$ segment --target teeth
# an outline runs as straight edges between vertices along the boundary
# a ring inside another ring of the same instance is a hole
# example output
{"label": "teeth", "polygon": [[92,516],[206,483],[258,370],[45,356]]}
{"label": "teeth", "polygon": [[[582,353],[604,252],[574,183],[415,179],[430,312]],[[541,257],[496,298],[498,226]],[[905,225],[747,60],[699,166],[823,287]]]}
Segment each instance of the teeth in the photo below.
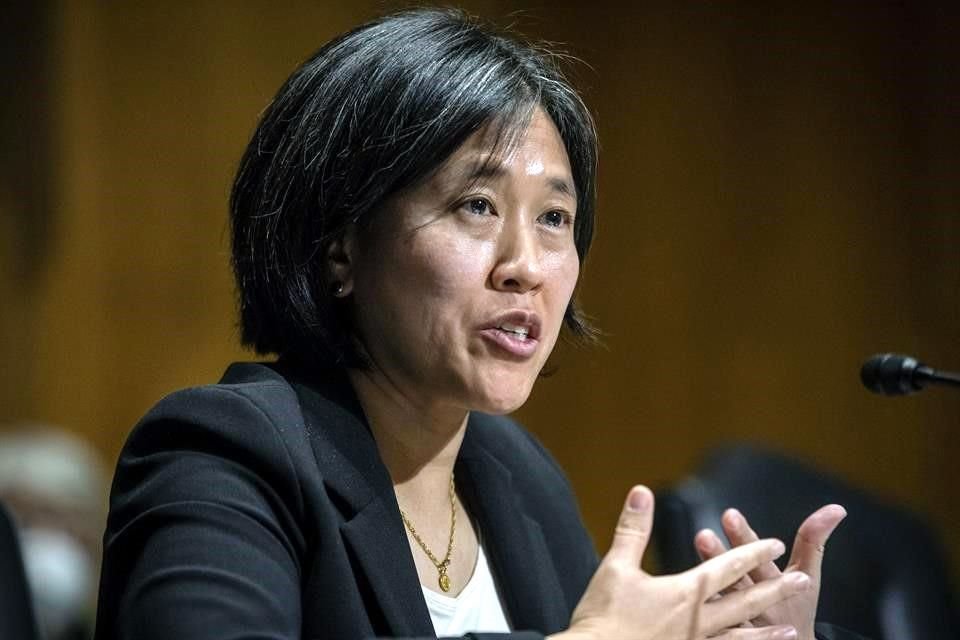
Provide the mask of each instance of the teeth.
{"label": "teeth", "polygon": [[502,330],[513,333],[522,338],[526,339],[529,333],[529,327],[520,326],[509,324],[504,324],[498,327]]}

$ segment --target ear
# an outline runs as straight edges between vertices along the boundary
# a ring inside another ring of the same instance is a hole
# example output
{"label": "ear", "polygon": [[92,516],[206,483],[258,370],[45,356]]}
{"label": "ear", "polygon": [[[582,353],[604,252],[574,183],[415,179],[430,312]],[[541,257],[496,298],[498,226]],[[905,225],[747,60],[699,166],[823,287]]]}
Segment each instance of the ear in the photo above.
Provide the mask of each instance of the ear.
{"label": "ear", "polygon": [[333,296],[339,298],[344,298],[352,292],[354,279],[354,268],[356,253],[356,228],[355,224],[350,224],[339,236],[329,243],[325,255],[328,278],[327,285]]}

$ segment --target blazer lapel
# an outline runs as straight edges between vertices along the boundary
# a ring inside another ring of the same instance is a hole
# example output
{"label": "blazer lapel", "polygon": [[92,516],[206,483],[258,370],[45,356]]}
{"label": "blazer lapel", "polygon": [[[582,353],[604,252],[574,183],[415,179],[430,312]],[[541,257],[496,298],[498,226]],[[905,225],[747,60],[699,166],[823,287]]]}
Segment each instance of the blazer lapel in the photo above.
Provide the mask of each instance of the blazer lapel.
{"label": "blazer lapel", "polygon": [[527,514],[521,498],[514,489],[511,472],[482,445],[483,425],[471,418],[455,471],[459,492],[474,520],[478,523],[500,594],[504,601],[512,627],[517,630],[535,630],[545,633],[561,632],[569,623],[569,610],[542,529],[537,521]]}
{"label": "blazer lapel", "polygon": [[[411,556],[389,473],[382,462],[360,406],[346,378],[317,385],[294,382],[313,450],[328,490],[345,517],[340,530],[353,563],[363,572],[357,578],[363,598],[372,600],[367,605],[374,632],[408,636],[433,636],[434,630],[422,593],[414,562]],[[369,604],[378,606],[388,629],[378,629],[378,616],[369,608]]]}
{"label": "blazer lapel", "polygon": [[394,520],[396,508],[388,505],[387,501],[378,497],[340,527],[345,541],[361,569],[378,604],[391,634],[401,636],[434,636],[434,631],[402,526],[396,527]]}

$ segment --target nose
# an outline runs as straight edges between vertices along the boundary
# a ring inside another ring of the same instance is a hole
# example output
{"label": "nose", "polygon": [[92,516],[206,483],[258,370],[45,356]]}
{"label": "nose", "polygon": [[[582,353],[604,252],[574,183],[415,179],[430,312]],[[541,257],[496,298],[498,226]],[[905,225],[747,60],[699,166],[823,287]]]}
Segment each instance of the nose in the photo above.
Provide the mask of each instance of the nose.
{"label": "nose", "polygon": [[503,228],[498,239],[497,261],[491,273],[492,287],[498,290],[521,293],[539,290],[542,284],[543,274],[541,259],[541,248],[538,243],[535,229],[527,228],[517,221]]}

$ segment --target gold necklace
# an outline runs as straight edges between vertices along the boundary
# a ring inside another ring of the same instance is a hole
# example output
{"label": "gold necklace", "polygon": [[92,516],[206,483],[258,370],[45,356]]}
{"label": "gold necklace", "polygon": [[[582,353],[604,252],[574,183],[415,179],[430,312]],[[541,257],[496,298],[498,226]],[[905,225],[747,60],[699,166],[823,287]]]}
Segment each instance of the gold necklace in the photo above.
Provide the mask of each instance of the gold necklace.
{"label": "gold necklace", "polygon": [[447,572],[449,566],[454,545],[454,538],[456,522],[455,489],[453,472],[451,473],[449,491],[451,510],[451,521],[450,534],[446,554],[443,561],[439,561],[422,539],[402,509],[400,511],[401,517],[409,532],[426,554],[439,572],[438,583],[441,590],[446,593],[450,590],[450,579]]}

